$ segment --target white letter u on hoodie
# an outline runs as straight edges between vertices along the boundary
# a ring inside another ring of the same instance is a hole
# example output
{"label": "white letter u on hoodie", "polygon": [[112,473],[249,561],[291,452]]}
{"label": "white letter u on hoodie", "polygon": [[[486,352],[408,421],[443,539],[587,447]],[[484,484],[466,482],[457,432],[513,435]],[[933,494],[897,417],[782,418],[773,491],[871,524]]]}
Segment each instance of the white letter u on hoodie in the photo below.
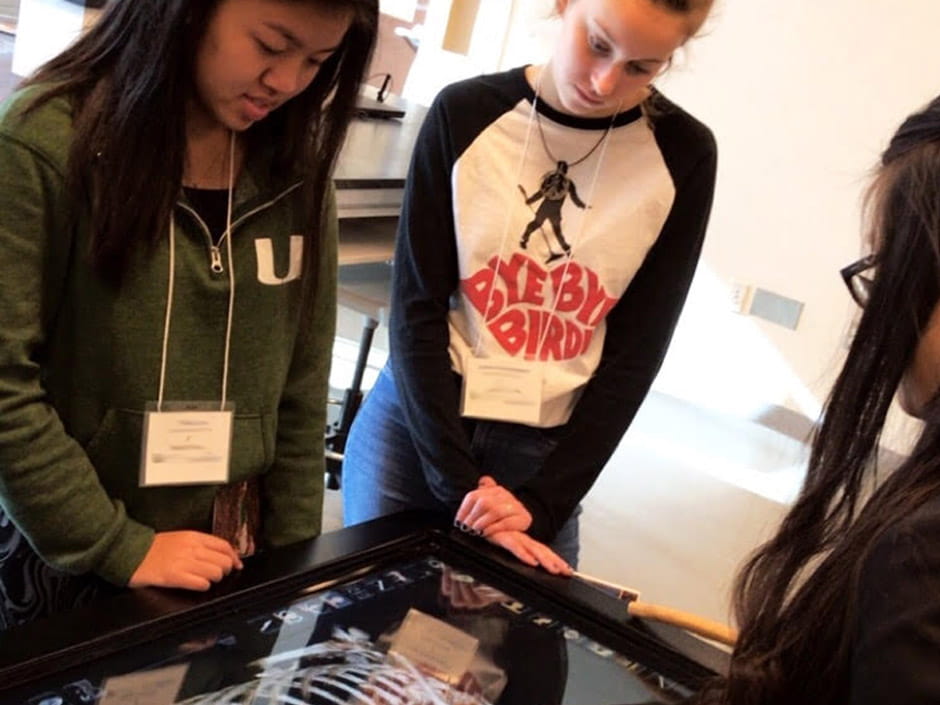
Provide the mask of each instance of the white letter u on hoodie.
{"label": "white letter u on hoodie", "polygon": [[290,240],[289,269],[286,275],[282,277],[277,276],[274,270],[273,244],[271,238],[259,238],[255,240],[255,246],[257,262],[257,274],[259,282],[266,285],[281,285],[297,279],[301,276],[303,249],[303,237],[299,235],[291,235]]}

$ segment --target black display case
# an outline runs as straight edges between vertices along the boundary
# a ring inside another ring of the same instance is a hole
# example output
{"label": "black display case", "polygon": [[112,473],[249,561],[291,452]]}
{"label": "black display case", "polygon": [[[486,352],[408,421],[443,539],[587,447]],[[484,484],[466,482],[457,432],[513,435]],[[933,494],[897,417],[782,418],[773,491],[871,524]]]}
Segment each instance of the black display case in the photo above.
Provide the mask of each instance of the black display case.
{"label": "black display case", "polygon": [[204,594],[151,589],[134,591],[39,622],[0,633],[0,702],[38,705],[195,703],[247,703],[296,705],[300,703],[420,703],[458,705],[572,703],[602,705],[680,702],[725,664],[725,653],[676,629],[648,624],[629,617],[622,603],[577,580],[557,578],[521,565],[486,543],[446,528],[427,514],[408,513],[327,534],[309,542],[264,553],[246,561],[245,569]]}

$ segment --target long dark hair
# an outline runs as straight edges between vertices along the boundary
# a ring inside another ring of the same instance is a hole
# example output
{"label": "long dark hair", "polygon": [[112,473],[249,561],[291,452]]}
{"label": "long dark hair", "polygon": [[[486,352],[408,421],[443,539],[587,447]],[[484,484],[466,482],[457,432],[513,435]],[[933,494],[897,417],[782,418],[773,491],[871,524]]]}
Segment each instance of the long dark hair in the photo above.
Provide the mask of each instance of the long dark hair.
{"label": "long dark hair", "polygon": [[[136,247],[153,245],[165,236],[167,223],[180,189],[185,153],[185,105],[192,94],[195,53],[220,0],[112,0],[95,25],[76,43],[43,66],[24,83],[49,85],[31,106],[32,110],[54,97],[65,94],[72,100],[74,132],[67,176],[69,192],[89,205],[92,230],[92,261],[103,278],[118,284]],[[271,175],[302,172],[307,203],[312,205],[305,233],[304,280],[308,295],[315,285],[319,237],[331,173],[353,112],[359,85],[372,54],[377,33],[378,0],[282,0],[286,2],[310,2],[328,11],[349,12],[352,22],[339,48],[323,65],[307,89],[247,131],[247,150],[263,145],[272,149]]]}
{"label": "long dark hair", "polygon": [[872,287],[843,367],[825,407],[822,421],[815,434],[804,488],[776,534],[746,563],[735,585],[735,611],[741,630],[728,678],[706,691],[702,701],[738,705],[846,702],[853,628],[858,617],[858,586],[863,565],[877,539],[889,528],[940,491],[940,419],[935,402],[927,408],[924,428],[911,455],[878,488],[866,502],[863,497],[877,470],[878,441],[892,400],[940,295],[940,104],[940,97],[905,121],[886,150],[868,198],[872,243],[877,263]]}

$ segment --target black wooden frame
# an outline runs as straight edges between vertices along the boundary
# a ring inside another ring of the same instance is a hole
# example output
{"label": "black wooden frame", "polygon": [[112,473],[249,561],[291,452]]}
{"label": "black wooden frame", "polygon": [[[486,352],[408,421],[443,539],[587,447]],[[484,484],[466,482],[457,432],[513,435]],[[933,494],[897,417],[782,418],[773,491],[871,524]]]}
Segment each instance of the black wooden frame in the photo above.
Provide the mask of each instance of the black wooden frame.
{"label": "black wooden frame", "polygon": [[135,590],[40,622],[0,632],[0,703],[5,692],[31,683],[41,688],[43,680],[69,669],[244,610],[255,609],[259,601],[290,599],[312,584],[349,581],[408,558],[431,555],[466,570],[681,686],[693,690],[726,666],[727,654],[676,629],[655,626],[628,616],[624,604],[577,580],[555,577],[523,565],[482,541],[448,528],[435,517],[416,512],[389,517],[328,534],[307,542],[263,553],[247,560],[244,570],[230,576],[207,594],[155,589]]}

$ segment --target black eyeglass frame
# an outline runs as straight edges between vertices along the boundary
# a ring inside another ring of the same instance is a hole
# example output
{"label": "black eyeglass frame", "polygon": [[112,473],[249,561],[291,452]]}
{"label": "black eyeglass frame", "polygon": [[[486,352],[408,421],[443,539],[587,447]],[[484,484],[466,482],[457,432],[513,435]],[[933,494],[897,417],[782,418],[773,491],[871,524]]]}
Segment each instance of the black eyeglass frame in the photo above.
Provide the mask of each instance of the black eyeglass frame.
{"label": "black eyeglass frame", "polygon": [[[865,272],[877,266],[878,258],[876,254],[870,254],[845,267],[840,270],[840,274],[852,298],[860,307],[864,307],[867,302],[867,291],[864,297],[861,293],[862,289],[869,290],[872,283],[872,278],[860,276]],[[860,289],[854,282],[858,280],[864,283]]]}

